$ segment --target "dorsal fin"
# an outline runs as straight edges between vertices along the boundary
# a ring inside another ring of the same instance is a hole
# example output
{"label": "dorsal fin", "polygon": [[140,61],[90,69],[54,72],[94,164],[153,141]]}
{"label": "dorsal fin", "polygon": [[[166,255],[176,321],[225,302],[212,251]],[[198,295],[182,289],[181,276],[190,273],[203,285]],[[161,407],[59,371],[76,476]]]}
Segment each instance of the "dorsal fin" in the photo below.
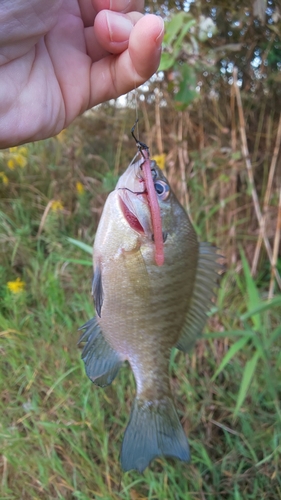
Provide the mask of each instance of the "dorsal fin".
{"label": "dorsal fin", "polygon": [[211,299],[213,298],[215,294],[214,290],[218,285],[219,279],[218,270],[223,267],[216,261],[220,257],[216,252],[217,249],[208,243],[200,243],[199,248],[199,256],[195,283],[191,301],[181,333],[181,335],[176,345],[178,349],[184,352],[188,352],[193,346],[196,341],[201,334],[207,320],[207,313],[210,309],[212,305]]}

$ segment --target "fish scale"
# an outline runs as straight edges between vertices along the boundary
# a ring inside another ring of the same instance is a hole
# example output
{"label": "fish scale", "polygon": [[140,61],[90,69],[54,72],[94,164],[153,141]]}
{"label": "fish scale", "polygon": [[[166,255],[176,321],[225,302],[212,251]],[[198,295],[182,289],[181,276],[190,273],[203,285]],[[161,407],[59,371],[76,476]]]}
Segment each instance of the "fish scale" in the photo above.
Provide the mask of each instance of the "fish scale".
{"label": "fish scale", "polygon": [[141,158],[129,166],[118,182],[114,191],[108,196],[95,238],[93,258],[94,263],[93,295],[98,315],[82,327],[85,331],[81,338],[85,345],[82,354],[88,376],[96,385],[105,386],[112,382],[124,360],[128,360],[136,379],[136,398],[133,404],[129,423],[125,432],[121,453],[121,464],[124,470],[136,469],[141,473],[155,457],[163,455],[189,462],[190,454],[187,440],[174,407],[169,382],[169,363],[171,348],[175,346],[187,353],[199,336],[204,326],[218,276],[217,254],[214,248],[206,244],[198,243],[196,235],[188,216],[173,193],[162,171],[152,161],[154,187],[157,194],[161,218],[162,231],[165,235],[163,265],[157,266],[155,259],[154,239],[150,205],[143,187],[142,174],[142,164],[144,160]]}

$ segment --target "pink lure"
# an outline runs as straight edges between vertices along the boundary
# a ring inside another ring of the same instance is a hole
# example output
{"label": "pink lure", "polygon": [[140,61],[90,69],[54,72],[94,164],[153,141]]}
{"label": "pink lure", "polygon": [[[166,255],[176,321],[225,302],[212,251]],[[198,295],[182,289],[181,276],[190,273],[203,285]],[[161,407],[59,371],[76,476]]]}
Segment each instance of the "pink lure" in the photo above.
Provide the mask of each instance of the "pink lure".
{"label": "pink lure", "polygon": [[159,205],[153,181],[150,163],[149,154],[147,150],[143,149],[142,154],[145,160],[142,166],[142,170],[146,189],[147,193],[148,202],[150,206],[152,223],[154,237],[155,249],[155,261],[158,266],[164,265],[164,248],[162,230],[162,224]]}

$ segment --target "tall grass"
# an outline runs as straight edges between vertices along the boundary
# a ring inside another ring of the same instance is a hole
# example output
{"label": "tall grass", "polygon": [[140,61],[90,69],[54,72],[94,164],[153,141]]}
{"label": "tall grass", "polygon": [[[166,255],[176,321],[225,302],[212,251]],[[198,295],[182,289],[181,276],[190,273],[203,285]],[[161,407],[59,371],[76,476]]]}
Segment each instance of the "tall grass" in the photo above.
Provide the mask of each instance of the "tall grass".
{"label": "tall grass", "polygon": [[[121,166],[126,166],[134,153],[134,145],[120,151],[120,165],[116,166],[113,145],[108,145],[110,129],[105,136],[89,138],[100,126],[101,116],[81,118],[79,125],[58,138],[27,146],[26,150],[1,152],[0,168],[9,181],[1,183],[0,242],[1,255],[0,278],[0,469],[1,499],[97,499],[160,500],[281,499],[281,423],[280,419],[281,363],[280,293],[268,302],[267,294],[270,278],[269,268],[253,279],[244,250],[248,253],[247,241],[239,237],[242,248],[222,280],[217,303],[212,312],[204,338],[187,357],[174,349],[171,359],[171,383],[179,414],[191,445],[192,461],[190,465],[158,458],[142,476],[134,472],[123,474],[119,464],[120,446],[135,392],[133,377],[128,366],[124,365],[112,386],[103,389],[93,386],[86,377],[77,344],[79,336],[77,328],[94,314],[90,292],[92,272],[87,248],[92,245],[97,223],[106,194],[115,181]],[[201,238],[216,241],[222,205],[219,196],[228,182],[223,169],[216,165],[218,186],[212,173],[207,169],[203,151],[201,155],[193,153],[193,172],[189,183],[190,209],[194,223]],[[107,116],[109,129],[121,128],[119,123],[133,122],[121,112],[116,118]],[[223,198],[226,211],[236,199],[237,193],[226,191]],[[15,164],[12,171],[7,162],[19,153],[27,160],[25,165]],[[79,248],[70,242],[70,237],[83,243]],[[250,223],[245,208],[243,224]],[[230,230],[224,214],[225,231]]]}

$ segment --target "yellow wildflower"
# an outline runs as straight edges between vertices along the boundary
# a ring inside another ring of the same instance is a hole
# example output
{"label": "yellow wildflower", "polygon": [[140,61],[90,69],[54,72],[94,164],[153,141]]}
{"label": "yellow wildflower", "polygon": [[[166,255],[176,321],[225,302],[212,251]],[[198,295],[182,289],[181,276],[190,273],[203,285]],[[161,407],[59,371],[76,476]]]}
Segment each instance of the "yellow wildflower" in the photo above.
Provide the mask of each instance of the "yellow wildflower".
{"label": "yellow wildflower", "polygon": [[0,172],[0,179],[1,179],[3,184],[6,185],[8,185],[9,181],[9,180],[5,173],[4,172]]}
{"label": "yellow wildflower", "polygon": [[28,151],[27,147],[23,146],[18,149],[18,153],[24,156],[28,156]]}
{"label": "yellow wildflower", "polygon": [[14,170],[16,164],[14,158],[10,158],[7,163],[8,167],[10,170]]}
{"label": "yellow wildflower", "polygon": [[62,202],[58,200],[53,200],[51,207],[51,210],[55,212],[57,212],[63,210],[64,207],[63,206]]}
{"label": "yellow wildflower", "polygon": [[7,283],[7,287],[13,294],[17,294],[22,292],[24,290],[25,286],[25,282],[23,281],[18,277],[15,281],[8,281]]}
{"label": "yellow wildflower", "polygon": [[10,147],[9,150],[10,153],[14,153],[18,151],[18,147],[16,146],[12,147]]}
{"label": "yellow wildflower", "polygon": [[18,154],[14,156],[14,159],[17,165],[18,165],[22,168],[26,167],[27,161],[26,157],[21,154]]}
{"label": "yellow wildflower", "polygon": [[59,141],[60,142],[62,143],[64,141],[64,137],[66,132],[66,129],[63,129],[60,133],[56,135],[56,137]]}
{"label": "yellow wildflower", "polygon": [[166,154],[162,154],[160,155],[154,155],[151,159],[155,161],[160,169],[163,170],[165,168],[165,164]]}
{"label": "yellow wildflower", "polygon": [[77,182],[76,183],[76,190],[79,195],[80,195],[84,194],[85,190],[83,184],[79,181]]}

